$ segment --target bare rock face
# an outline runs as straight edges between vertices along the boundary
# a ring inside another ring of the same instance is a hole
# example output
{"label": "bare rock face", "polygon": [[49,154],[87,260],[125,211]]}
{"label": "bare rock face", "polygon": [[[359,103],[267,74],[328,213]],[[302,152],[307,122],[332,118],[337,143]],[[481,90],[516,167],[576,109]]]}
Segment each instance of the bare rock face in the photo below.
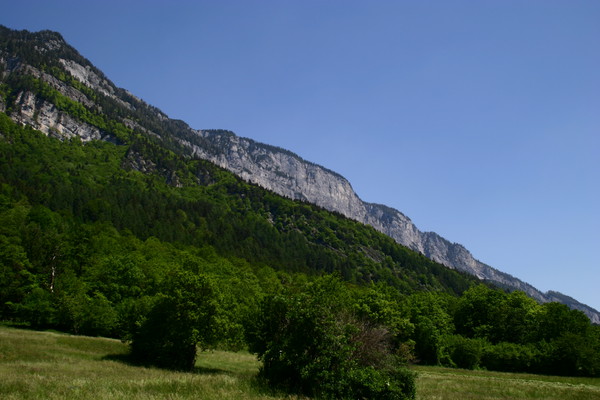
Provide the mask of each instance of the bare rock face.
{"label": "bare rock face", "polygon": [[395,209],[383,205],[370,203],[364,203],[367,209],[367,213],[364,219],[359,221],[372,226],[379,231],[391,237],[401,244],[413,250],[426,254],[426,250],[423,244],[422,234],[410,219],[402,213]]}
{"label": "bare rock face", "polygon": [[27,92],[22,92],[17,95],[16,103],[20,109],[11,114],[12,119],[22,124],[31,126],[47,135],[56,137],[62,139],[69,139],[75,137],[79,137],[84,142],[102,139],[104,135],[98,128],[75,119],[68,114],[60,111],[53,104],[37,98],[33,93]]}
{"label": "bare rock face", "polygon": [[349,182],[343,177],[315,164],[307,162],[292,153],[284,151],[273,151],[277,149],[259,144],[251,140],[238,137],[232,134],[222,134],[205,131],[196,131],[201,145],[188,142],[182,142],[190,147],[193,155],[210,161],[235,173],[242,178],[289,198],[303,200],[320,206],[329,210],[338,212],[349,217],[364,216],[366,212],[365,205],[354,192]]}
{"label": "bare rock face", "polygon": [[75,78],[87,86],[107,96],[114,95],[114,89],[107,80],[100,77],[92,70],[90,66],[83,66],[72,60],[59,59],[61,63],[68,72]]}

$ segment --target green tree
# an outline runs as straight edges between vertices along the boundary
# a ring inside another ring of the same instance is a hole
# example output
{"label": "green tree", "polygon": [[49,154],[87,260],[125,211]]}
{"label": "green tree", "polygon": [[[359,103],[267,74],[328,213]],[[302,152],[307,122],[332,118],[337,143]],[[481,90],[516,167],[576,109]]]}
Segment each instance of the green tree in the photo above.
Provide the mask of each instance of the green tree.
{"label": "green tree", "polygon": [[214,343],[217,337],[218,296],[213,284],[208,277],[184,271],[177,271],[166,279],[162,292],[156,296],[154,304],[145,319],[137,330],[132,334],[131,351],[132,357],[139,362],[152,364],[161,367],[182,370],[190,370],[195,366],[197,347],[205,348]]}
{"label": "green tree", "polygon": [[482,284],[480,284],[469,289],[462,295],[458,303],[454,318],[456,326],[457,333],[465,336],[471,339],[475,337],[488,339],[496,334],[496,327],[498,314],[498,309],[504,300],[505,294],[497,290],[494,290]]}
{"label": "green tree", "polygon": [[411,337],[415,343],[415,355],[420,362],[427,364],[440,364],[447,356],[444,346],[444,336],[451,335],[454,331],[454,326],[450,311],[456,301],[455,298],[449,295],[437,292],[419,292],[407,297],[402,305],[405,314],[409,316],[410,320],[414,325],[414,331]]}
{"label": "green tree", "polygon": [[23,202],[14,205],[4,196],[2,196],[5,210],[0,210],[0,317],[5,318],[11,318],[14,310],[13,304],[21,302],[26,294],[35,287],[34,282],[35,278],[31,272],[31,264],[21,239],[20,234],[25,224],[27,214],[30,208],[28,205]]}
{"label": "green tree", "polygon": [[30,326],[37,329],[50,327],[56,325],[56,309],[53,295],[48,291],[38,287],[34,287],[30,292],[26,294],[21,302],[13,304],[15,314],[18,319],[25,322],[29,322]]}
{"label": "green tree", "polygon": [[511,343],[524,344],[528,342],[534,327],[534,322],[536,317],[540,311],[540,305],[533,299],[521,291],[514,291],[503,297],[503,300],[497,309],[496,320],[496,331],[492,338],[497,342],[507,342]]}
{"label": "green tree", "polygon": [[569,309],[566,305],[554,302],[542,304],[541,311],[537,313],[534,328],[531,333],[534,340],[543,340],[550,341],[569,333],[579,335],[585,333],[591,326],[590,321],[581,311]]}
{"label": "green tree", "polygon": [[13,304],[20,303],[26,295],[29,290],[35,287],[34,278],[30,271],[31,266],[26,253],[21,245],[18,237],[7,236],[0,234],[0,316],[3,318],[11,318],[14,310]]}

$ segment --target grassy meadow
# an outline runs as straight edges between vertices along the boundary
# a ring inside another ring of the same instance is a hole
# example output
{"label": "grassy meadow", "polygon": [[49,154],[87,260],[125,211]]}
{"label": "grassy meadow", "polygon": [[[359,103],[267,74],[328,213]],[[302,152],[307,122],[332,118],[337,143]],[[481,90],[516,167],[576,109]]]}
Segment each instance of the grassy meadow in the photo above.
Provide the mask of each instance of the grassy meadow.
{"label": "grassy meadow", "polygon": [[[39,332],[0,326],[0,398],[4,400],[21,399],[256,399],[296,399],[296,397],[274,392],[260,384],[255,378],[259,364],[252,355],[242,352],[237,353],[218,351],[200,353],[195,372],[183,373],[131,365],[128,361],[126,345],[117,340],[76,336],[52,332]],[[414,367],[418,374],[417,385],[417,399],[600,399],[600,378],[575,378],[460,370],[435,367]]]}
{"label": "grassy meadow", "polygon": [[0,327],[0,398],[4,400],[15,399],[201,399],[277,399],[286,397],[272,394],[254,379],[259,366],[254,356],[247,353],[207,352],[200,355],[196,370],[192,373],[177,372],[131,365],[127,358],[128,346],[117,340],[76,336],[51,332],[38,332],[4,327]]}
{"label": "grassy meadow", "polygon": [[414,368],[418,372],[417,387],[417,399],[472,400],[517,399],[563,400],[568,399],[600,399],[600,378],[581,378],[548,376],[517,373],[504,373],[498,372],[465,370],[436,367],[424,367],[418,366]]}

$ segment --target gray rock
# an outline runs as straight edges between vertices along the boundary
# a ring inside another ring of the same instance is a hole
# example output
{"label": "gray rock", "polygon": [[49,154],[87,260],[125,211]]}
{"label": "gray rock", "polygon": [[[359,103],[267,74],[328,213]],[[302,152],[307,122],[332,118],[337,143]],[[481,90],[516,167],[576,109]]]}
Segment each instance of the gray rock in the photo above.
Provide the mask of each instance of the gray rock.
{"label": "gray rock", "polygon": [[22,92],[17,95],[16,101],[17,109],[10,115],[13,120],[22,124],[31,126],[47,135],[56,137],[62,139],[69,139],[75,137],[80,137],[83,142],[102,139],[106,135],[96,127],[76,119],[66,113],[59,111],[52,103],[39,99],[32,92]]}
{"label": "gray rock", "polygon": [[59,60],[65,69],[75,78],[87,86],[105,95],[110,97],[114,96],[114,90],[112,85],[107,80],[102,78],[95,73],[90,66],[83,66],[72,60],[59,59]]}

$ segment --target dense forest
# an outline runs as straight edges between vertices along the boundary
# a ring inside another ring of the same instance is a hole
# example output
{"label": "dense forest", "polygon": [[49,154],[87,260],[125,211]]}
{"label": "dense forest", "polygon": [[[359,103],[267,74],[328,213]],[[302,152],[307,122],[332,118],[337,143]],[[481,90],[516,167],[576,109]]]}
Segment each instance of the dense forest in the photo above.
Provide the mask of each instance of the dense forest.
{"label": "dense forest", "polygon": [[[270,383],[297,392],[328,397],[401,398],[414,397],[414,380],[406,365],[414,363],[550,374],[600,376],[600,327],[592,325],[584,314],[557,303],[539,304],[521,292],[508,293],[448,268],[402,246],[371,228],[310,204],[284,198],[242,180],[208,162],[179,155],[176,143],[167,138],[178,122],[161,120],[149,105],[127,111],[113,99],[95,92],[72,77],[57,63],[35,51],[35,46],[14,45],[4,32],[4,47],[94,100],[95,107],[76,102],[42,80],[19,72],[1,73],[0,94],[6,113],[0,113],[0,319],[38,329],[51,328],[78,334],[116,337],[131,343],[132,357],[141,363],[179,369],[191,368],[198,348],[250,349],[264,363],[260,374]],[[79,120],[102,129],[112,140],[58,140],[16,123],[8,116],[16,110],[15,99],[26,90]],[[162,133],[155,137],[134,126]],[[138,122],[135,126],[124,121],[125,117]]]}

